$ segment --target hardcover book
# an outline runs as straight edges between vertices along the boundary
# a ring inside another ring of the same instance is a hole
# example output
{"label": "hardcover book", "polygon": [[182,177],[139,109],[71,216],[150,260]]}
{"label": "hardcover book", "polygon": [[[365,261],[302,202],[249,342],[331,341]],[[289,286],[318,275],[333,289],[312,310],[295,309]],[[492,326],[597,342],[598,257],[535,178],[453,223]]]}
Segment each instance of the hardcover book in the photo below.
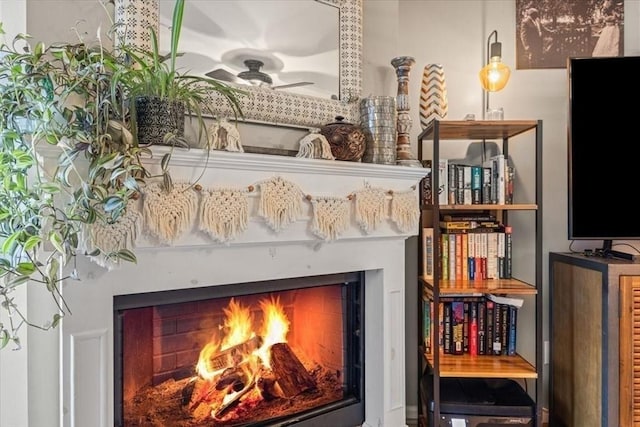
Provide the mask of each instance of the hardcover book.
{"label": "hardcover book", "polygon": [[423,269],[422,273],[425,280],[433,280],[434,276],[434,232],[433,228],[429,227],[424,227],[422,231],[423,259],[422,263]]}

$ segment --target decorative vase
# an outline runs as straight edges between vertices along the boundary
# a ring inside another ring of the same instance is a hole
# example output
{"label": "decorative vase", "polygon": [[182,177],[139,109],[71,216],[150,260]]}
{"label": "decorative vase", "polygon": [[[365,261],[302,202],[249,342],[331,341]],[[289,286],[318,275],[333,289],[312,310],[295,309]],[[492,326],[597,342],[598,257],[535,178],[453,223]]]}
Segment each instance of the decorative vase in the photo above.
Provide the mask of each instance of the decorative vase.
{"label": "decorative vase", "polygon": [[326,125],[321,128],[320,132],[327,140],[331,148],[331,151],[336,160],[353,161],[361,161],[363,155],[366,147],[365,140],[365,135],[360,127],[351,123],[345,122],[343,116],[337,116],[335,122]]}
{"label": "decorative vase", "polygon": [[157,97],[139,96],[135,100],[137,137],[140,145],[172,145],[165,142],[165,136],[170,133],[178,137],[184,137],[185,115],[185,106],[183,102],[175,101],[170,101]]}
{"label": "decorative vase", "polygon": [[442,120],[447,116],[448,108],[447,90],[444,70],[442,64],[427,64],[424,68],[421,85],[419,111],[420,115],[420,122],[423,129],[427,127],[430,122],[434,119]]}

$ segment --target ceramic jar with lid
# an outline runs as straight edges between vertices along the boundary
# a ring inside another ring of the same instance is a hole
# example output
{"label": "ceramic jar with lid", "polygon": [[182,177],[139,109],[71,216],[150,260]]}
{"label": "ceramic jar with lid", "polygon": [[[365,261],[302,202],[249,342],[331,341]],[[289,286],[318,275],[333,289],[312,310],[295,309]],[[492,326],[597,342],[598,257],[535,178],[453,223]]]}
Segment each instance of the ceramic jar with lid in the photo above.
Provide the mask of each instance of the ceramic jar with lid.
{"label": "ceramic jar with lid", "polygon": [[353,161],[361,161],[363,155],[366,147],[365,136],[360,126],[345,122],[343,116],[337,116],[335,122],[327,124],[320,129],[320,133],[327,139],[331,148],[331,151],[336,160]]}

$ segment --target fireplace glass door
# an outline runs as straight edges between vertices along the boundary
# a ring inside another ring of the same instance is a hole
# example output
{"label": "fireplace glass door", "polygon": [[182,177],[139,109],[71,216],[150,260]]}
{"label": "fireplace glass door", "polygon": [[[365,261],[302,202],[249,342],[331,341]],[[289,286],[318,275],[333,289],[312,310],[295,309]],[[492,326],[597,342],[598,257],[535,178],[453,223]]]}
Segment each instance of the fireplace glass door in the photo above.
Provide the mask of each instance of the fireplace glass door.
{"label": "fireplace glass door", "polygon": [[305,426],[324,425],[352,427],[364,422],[364,341],[363,320],[364,310],[364,273],[350,273],[208,287],[119,296],[114,297],[114,342],[115,425],[128,427],[147,426]]}

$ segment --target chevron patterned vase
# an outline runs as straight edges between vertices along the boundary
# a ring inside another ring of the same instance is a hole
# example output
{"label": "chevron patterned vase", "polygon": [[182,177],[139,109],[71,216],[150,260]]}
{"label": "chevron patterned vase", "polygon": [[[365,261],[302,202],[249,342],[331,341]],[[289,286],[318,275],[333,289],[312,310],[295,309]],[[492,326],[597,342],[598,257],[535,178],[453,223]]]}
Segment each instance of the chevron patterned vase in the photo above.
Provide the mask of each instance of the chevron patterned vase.
{"label": "chevron patterned vase", "polygon": [[424,68],[421,86],[419,110],[421,127],[426,128],[430,121],[434,119],[442,119],[446,118],[448,110],[448,105],[446,83],[444,70],[442,64],[427,64]]}

